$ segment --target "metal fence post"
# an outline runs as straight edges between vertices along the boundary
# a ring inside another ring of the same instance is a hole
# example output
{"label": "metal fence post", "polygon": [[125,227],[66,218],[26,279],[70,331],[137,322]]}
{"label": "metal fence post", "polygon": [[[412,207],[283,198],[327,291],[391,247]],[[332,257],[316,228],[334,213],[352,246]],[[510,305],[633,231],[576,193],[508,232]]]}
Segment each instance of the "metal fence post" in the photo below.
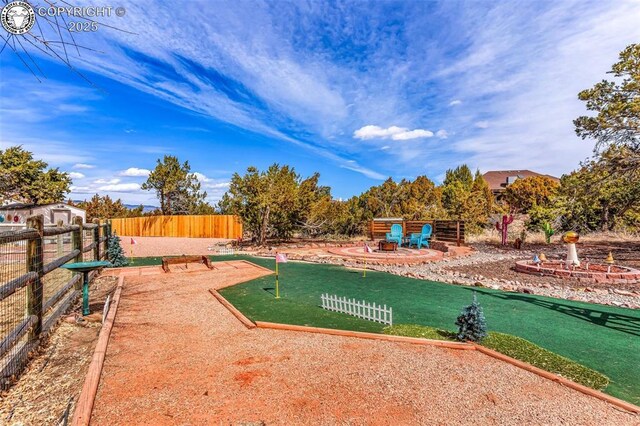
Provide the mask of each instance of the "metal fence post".
{"label": "metal fence post", "polygon": [[30,283],[27,288],[27,314],[37,316],[36,322],[29,334],[29,340],[33,341],[38,339],[42,329],[43,301],[43,287],[42,278],[44,274],[43,269],[44,264],[43,241],[43,234],[44,220],[43,215],[39,215],[28,218],[26,227],[34,229],[38,232],[39,236],[36,238],[28,241],[27,246],[27,270],[32,271],[37,273],[37,278]]}
{"label": "metal fence post", "polygon": [[92,221],[96,226],[93,231],[93,243],[95,244],[93,252],[94,252],[94,260],[99,262],[100,258],[100,228],[99,219],[97,219],[97,218]]}

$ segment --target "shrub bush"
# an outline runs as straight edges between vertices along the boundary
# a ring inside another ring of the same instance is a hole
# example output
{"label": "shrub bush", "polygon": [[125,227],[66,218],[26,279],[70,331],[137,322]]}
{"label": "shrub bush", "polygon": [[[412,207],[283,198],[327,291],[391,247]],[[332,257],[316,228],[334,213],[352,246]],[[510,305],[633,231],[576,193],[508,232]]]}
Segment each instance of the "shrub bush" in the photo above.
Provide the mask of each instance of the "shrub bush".
{"label": "shrub bush", "polygon": [[480,342],[483,338],[487,336],[487,330],[486,321],[481,307],[477,301],[476,293],[474,291],[472,304],[464,307],[462,313],[457,319],[455,323],[459,328],[457,339],[463,341],[467,341]]}

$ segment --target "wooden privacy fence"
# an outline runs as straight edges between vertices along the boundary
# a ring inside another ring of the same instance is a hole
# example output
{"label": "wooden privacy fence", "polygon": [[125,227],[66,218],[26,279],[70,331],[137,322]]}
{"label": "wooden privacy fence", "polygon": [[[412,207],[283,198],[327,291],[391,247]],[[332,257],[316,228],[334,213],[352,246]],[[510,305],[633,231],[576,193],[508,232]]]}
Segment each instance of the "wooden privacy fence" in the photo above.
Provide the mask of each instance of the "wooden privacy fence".
{"label": "wooden privacy fence", "polygon": [[74,274],[60,267],[69,261],[86,261],[105,259],[109,232],[109,224],[82,224],[82,218],[76,217],[73,225],[44,228],[43,215],[28,218],[26,229],[0,232],[0,388],[6,389],[20,372],[26,363],[30,352],[37,347],[41,340],[81,293],[82,274]]}
{"label": "wooden privacy fence", "polygon": [[378,305],[363,301],[358,301],[354,299],[348,299],[345,297],[338,297],[337,295],[321,294],[322,309],[343,313],[368,320],[378,322],[385,324],[392,325],[392,308],[385,305]]}
{"label": "wooden privacy fence", "polygon": [[369,228],[369,236],[372,240],[385,238],[386,233],[390,231],[392,225],[397,223],[402,225],[403,229],[403,234],[407,235],[411,233],[419,233],[423,225],[428,223],[432,225],[432,239],[437,241],[452,242],[458,245],[464,244],[465,240],[465,221],[443,220],[411,221],[407,221],[400,219],[384,219],[374,219],[370,221]]}
{"label": "wooden privacy fence", "polygon": [[219,238],[236,239],[242,237],[242,225],[238,217],[233,215],[177,215],[173,216],[150,216],[127,218],[117,218],[111,220],[112,228],[118,235],[150,237],[179,237],[202,238]]}

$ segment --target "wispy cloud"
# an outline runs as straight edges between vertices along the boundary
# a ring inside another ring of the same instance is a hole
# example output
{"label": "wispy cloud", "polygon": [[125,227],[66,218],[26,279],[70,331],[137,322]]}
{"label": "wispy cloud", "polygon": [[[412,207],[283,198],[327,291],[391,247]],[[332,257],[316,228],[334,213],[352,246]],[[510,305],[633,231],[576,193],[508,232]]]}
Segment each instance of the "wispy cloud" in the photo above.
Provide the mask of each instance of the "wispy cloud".
{"label": "wispy cloud", "polygon": [[420,138],[426,138],[433,137],[434,133],[428,130],[422,129],[415,129],[411,130],[406,128],[395,126],[384,128],[374,125],[367,125],[355,131],[353,135],[354,138],[363,140],[372,139],[386,139],[390,138],[394,140],[408,140]]}
{"label": "wispy cloud", "polygon": [[135,183],[123,183],[119,184],[114,184],[101,186],[97,189],[101,191],[120,192],[137,192],[141,190],[139,184]]}
{"label": "wispy cloud", "polygon": [[111,185],[119,183],[122,180],[117,178],[109,179],[105,179],[101,178],[96,180],[92,183],[103,185],[104,184],[109,184]]}
{"label": "wispy cloud", "polygon": [[95,165],[88,164],[82,163],[77,163],[73,165],[72,168],[77,169],[94,169],[95,167]]}
{"label": "wispy cloud", "polygon": [[68,174],[70,178],[75,179],[81,179],[85,178],[85,175],[83,173],[75,172],[69,172]]}

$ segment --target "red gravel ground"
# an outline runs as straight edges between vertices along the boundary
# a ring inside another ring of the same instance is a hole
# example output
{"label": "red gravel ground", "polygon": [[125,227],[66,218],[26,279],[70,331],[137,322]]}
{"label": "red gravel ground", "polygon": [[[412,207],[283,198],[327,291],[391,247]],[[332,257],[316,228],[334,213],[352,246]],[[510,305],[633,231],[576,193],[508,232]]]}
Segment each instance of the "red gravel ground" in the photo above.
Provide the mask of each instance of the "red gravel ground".
{"label": "red gravel ground", "polygon": [[130,276],[125,279],[122,297],[109,345],[91,425],[326,424],[544,424],[625,425],[640,423],[640,418],[621,411],[608,404],[476,352],[306,333],[260,329],[248,330],[208,293],[209,288],[219,288],[267,274],[265,270],[243,262],[227,262],[214,271]]}
{"label": "red gravel ground", "polygon": [[[122,246],[127,256],[130,256],[133,249],[133,257],[163,256],[180,255],[208,255],[215,254],[215,250],[208,250],[209,247],[220,248],[224,247],[224,243],[230,242],[232,240],[211,238],[194,238],[172,237],[140,237],[120,236]],[[136,244],[131,246],[131,237],[135,240]]]}

